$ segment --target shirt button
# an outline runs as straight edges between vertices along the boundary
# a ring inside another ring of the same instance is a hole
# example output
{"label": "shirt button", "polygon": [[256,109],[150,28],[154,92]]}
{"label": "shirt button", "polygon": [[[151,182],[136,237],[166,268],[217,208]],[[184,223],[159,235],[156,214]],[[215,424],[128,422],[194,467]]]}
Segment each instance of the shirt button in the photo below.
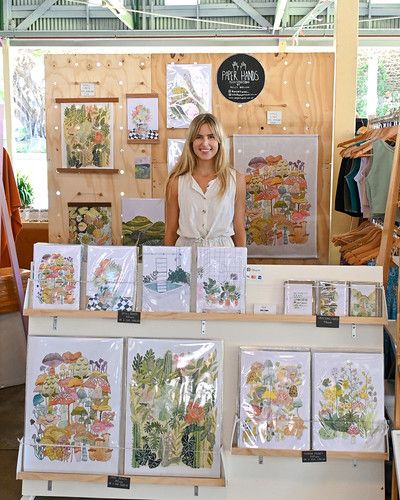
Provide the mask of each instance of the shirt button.
{"label": "shirt button", "polygon": [[205,224],[202,224],[202,227],[205,227]]}
{"label": "shirt button", "polygon": [[206,210],[204,209],[201,211],[204,213],[206,213]]}

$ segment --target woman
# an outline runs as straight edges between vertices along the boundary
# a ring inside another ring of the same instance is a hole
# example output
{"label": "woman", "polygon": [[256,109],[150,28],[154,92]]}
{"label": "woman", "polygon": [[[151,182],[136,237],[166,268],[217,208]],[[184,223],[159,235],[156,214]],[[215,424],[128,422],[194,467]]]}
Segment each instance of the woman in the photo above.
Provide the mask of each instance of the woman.
{"label": "woman", "polygon": [[222,129],[216,118],[210,112],[198,116],[191,122],[188,132],[188,136],[181,156],[168,179],[166,191],[166,213],[165,246],[216,246],[221,247],[246,246],[245,223],[245,177],[230,167],[225,149]]}

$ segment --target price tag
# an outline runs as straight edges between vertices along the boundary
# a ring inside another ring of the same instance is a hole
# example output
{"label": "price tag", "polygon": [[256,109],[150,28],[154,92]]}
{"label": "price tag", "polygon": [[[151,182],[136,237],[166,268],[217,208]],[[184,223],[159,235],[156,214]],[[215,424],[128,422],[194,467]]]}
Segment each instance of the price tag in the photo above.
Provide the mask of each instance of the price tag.
{"label": "price tag", "polygon": [[82,97],[94,97],[95,95],[96,84],[94,83],[88,82],[84,82],[80,84],[80,93]]}
{"label": "price tag", "polygon": [[306,451],[302,451],[302,462],[304,463],[321,462],[326,462],[327,460],[326,450],[307,450]]}
{"label": "price tag", "polygon": [[267,111],[267,124],[272,125],[281,125],[282,123],[282,111]]}
{"label": "price tag", "polygon": [[317,315],[316,318],[316,327],[333,328],[339,328],[339,316],[325,316]]}
{"label": "price tag", "polygon": [[117,322],[126,323],[135,323],[137,324],[141,322],[141,314],[140,312],[130,311],[119,310],[117,316]]}
{"label": "price tag", "polygon": [[126,489],[130,489],[130,479],[129,477],[117,476],[108,476],[107,479],[107,487],[112,488]]}

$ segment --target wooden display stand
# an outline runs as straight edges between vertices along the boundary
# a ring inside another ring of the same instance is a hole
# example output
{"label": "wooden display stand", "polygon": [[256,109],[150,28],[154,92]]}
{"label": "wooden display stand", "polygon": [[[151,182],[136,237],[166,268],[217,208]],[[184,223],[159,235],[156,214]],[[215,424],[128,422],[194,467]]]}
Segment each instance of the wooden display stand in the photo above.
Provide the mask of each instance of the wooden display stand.
{"label": "wooden display stand", "polygon": [[194,496],[217,500],[237,500],[260,497],[260,493],[276,500],[284,500],[294,497],[300,500],[323,498],[327,500],[352,500],[361,498],[365,500],[384,500],[384,461],[387,457],[386,453],[362,453],[330,452],[326,463],[302,463],[298,451],[286,450],[281,451],[245,450],[232,446],[232,434],[237,408],[238,386],[238,352],[240,346],[280,347],[284,349],[307,347],[317,350],[382,351],[382,330],[387,318],[341,318],[339,328],[315,328],[315,317],[300,317],[280,315],[252,315],[253,304],[262,302],[277,303],[281,308],[283,296],[283,281],[289,279],[314,279],[382,282],[382,267],[297,266],[258,266],[258,273],[263,278],[257,281],[247,280],[247,315],[213,314],[145,313],[140,324],[117,323],[115,317],[101,313],[80,311],[49,311],[44,314],[31,310],[28,294],[25,305],[26,313],[30,315],[29,336],[41,335],[79,337],[131,337],[197,339],[220,339],[224,341],[222,457],[224,476],[218,479],[141,477],[131,476],[130,490],[108,488],[105,475],[84,475],[23,472],[21,455],[18,463],[17,478],[23,480],[23,500],[33,500],[35,496],[61,496],[67,491],[69,496],[96,498],[184,500]]}

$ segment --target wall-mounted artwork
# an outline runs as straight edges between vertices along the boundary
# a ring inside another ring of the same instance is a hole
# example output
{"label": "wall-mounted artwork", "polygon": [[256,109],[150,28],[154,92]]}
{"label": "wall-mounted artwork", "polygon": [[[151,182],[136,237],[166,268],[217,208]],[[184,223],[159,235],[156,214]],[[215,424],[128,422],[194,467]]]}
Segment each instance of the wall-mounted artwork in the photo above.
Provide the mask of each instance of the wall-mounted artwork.
{"label": "wall-mounted artwork", "polygon": [[186,141],[185,139],[168,138],[167,164],[168,174],[171,172],[176,165],[183,151],[183,148]]}
{"label": "wall-mounted artwork", "polygon": [[359,282],[350,282],[350,316],[372,317],[381,316],[382,313],[381,308],[381,303],[382,295],[381,288],[377,283]]}
{"label": "wall-mounted artwork", "polygon": [[112,216],[111,203],[102,202],[98,203],[82,203],[68,202],[69,226],[69,238],[68,242],[72,244],[74,243],[92,245],[112,245]]}
{"label": "wall-mounted artwork", "polygon": [[[62,168],[82,168],[100,169],[113,168],[113,126],[114,122],[113,113],[113,104],[110,102],[91,102],[89,97],[88,99],[81,98],[75,102],[61,102],[61,134]],[[57,99],[57,103],[63,100]]]}
{"label": "wall-mounted artwork", "polygon": [[33,307],[43,309],[79,309],[80,303],[80,281],[81,253],[82,247],[79,245],[64,245],[40,243],[35,243],[33,255],[34,265]]}
{"label": "wall-mounted artwork", "polygon": [[88,249],[87,260],[86,293],[86,309],[94,311],[118,310],[133,311],[135,308],[135,292],[137,251],[136,247],[106,246],[99,247],[91,245]]}
{"label": "wall-mounted artwork", "polygon": [[141,250],[143,245],[154,246],[162,246],[164,241],[165,227],[165,199],[126,198],[122,198],[122,223],[123,245],[137,246],[141,256]]}
{"label": "wall-mounted artwork", "polygon": [[314,300],[315,282],[311,281],[288,280],[284,282],[284,313],[290,315],[311,315],[315,313]]}
{"label": "wall-mounted artwork", "polygon": [[246,248],[209,247],[201,247],[197,249],[197,285],[196,308],[196,312],[218,312],[245,313],[245,278],[247,259],[247,252]]}
{"label": "wall-mounted artwork", "polygon": [[246,175],[246,228],[249,257],[268,258],[317,258],[317,196],[318,136],[312,135],[233,135],[235,168]]}
{"label": "wall-mounted artwork", "polygon": [[310,415],[311,411],[310,352],[304,351],[285,351],[242,348],[240,352],[240,368],[241,372],[240,391],[240,408],[239,447],[254,448],[289,449],[306,450],[310,449]]}
{"label": "wall-mounted artwork", "polygon": [[127,94],[127,110],[128,132],[128,143],[159,143],[159,138],[158,107],[158,94],[148,93],[150,94]]}
{"label": "wall-mounted artwork", "polygon": [[191,247],[152,247],[144,246],[142,255],[143,271],[142,298],[142,311],[157,311],[188,312],[190,309],[190,293],[191,251]]}
{"label": "wall-mounted artwork", "polygon": [[187,128],[192,120],[199,114],[211,111],[211,64],[167,64],[167,128]]}
{"label": "wall-mounted artwork", "polygon": [[312,354],[313,390],[313,410],[314,416],[312,444],[314,449],[318,450],[352,451],[376,451],[383,452],[385,448],[386,422],[384,416],[384,392],[383,353],[349,353],[317,352]]}
{"label": "wall-mounted artwork", "polygon": [[163,476],[220,477],[220,458],[222,403],[222,359],[223,347],[221,341],[178,340],[162,339],[128,339],[126,436],[125,441],[125,474]]}
{"label": "wall-mounted artwork", "polygon": [[98,338],[84,339],[65,337],[42,337],[34,336],[29,338],[28,348],[25,408],[24,471],[113,474],[118,472],[119,453],[120,411],[121,405],[123,340]]}
{"label": "wall-mounted artwork", "polygon": [[316,312],[318,315],[327,316],[348,316],[348,286],[347,282],[339,281],[319,281],[317,285]]}
{"label": "wall-mounted artwork", "polygon": [[134,175],[135,179],[147,179],[147,180],[151,179],[151,161],[150,157],[145,156],[147,157],[137,157],[135,158],[134,169]]}

